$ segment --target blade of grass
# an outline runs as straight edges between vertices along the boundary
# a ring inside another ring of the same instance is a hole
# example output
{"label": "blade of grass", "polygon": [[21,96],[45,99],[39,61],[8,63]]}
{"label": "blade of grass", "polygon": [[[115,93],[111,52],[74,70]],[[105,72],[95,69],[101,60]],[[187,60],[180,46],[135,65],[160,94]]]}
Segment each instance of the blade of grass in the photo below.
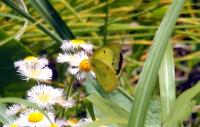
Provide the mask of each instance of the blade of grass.
{"label": "blade of grass", "polygon": [[166,49],[166,47],[168,43],[177,19],[183,6],[184,2],[184,0],[174,0],[170,6],[164,18],[161,23],[159,28],[154,38],[154,41],[152,46],[150,52],[149,56],[146,61],[144,67],[137,85],[137,89],[135,97],[135,100],[132,107],[132,111],[129,118],[128,127],[144,127],[144,125],[147,113],[147,110],[153,89],[154,89],[159,68]]}
{"label": "blade of grass", "polygon": [[5,110],[7,109],[5,105],[1,104],[0,105],[0,122],[3,124],[5,124],[13,121],[14,119],[13,118],[8,116],[5,114]]}
{"label": "blade of grass", "polygon": [[96,94],[92,94],[86,98],[100,111],[106,116],[104,117],[111,118],[119,118],[127,120],[129,114],[128,111],[127,111],[116,103],[115,103],[103,98],[100,96]]}
{"label": "blade of grass", "polygon": [[33,23],[37,23],[37,24],[35,25],[54,40],[59,43],[63,42],[62,41],[61,38],[56,35],[53,33],[40,23],[38,23],[37,22],[37,20],[32,17],[32,16],[28,14],[23,10],[16,5],[12,0],[2,0],[3,4],[4,3],[11,8],[21,15],[26,18],[31,22]]}
{"label": "blade of grass", "polygon": [[[17,33],[12,35],[13,36],[10,36],[5,39],[0,41],[0,47],[13,39],[16,39],[17,41],[16,37],[18,36],[18,31]],[[37,23],[33,23],[35,24],[32,24],[27,27],[28,26],[24,27],[23,28],[23,32],[25,32],[25,31],[30,29],[37,25]],[[30,50],[28,48],[26,49],[30,51],[28,52],[30,52],[34,55],[37,55]],[[0,28],[0,32],[1,34],[1,30]],[[21,28],[20,32],[22,30]],[[19,41],[20,40],[18,40],[18,41]]]}
{"label": "blade of grass", "polygon": [[173,53],[171,45],[171,43],[169,43],[165,52],[162,62],[160,66],[159,73],[159,84],[160,88],[161,104],[161,119],[162,123],[166,120],[167,116],[170,112],[175,102],[176,96],[175,76],[174,67]]}
{"label": "blade of grass", "polygon": [[91,118],[94,122],[96,120],[94,111],[93,104],[89,101],[87,100],[88,99],[84,100],[84,103],[86,107],[88,112],[89,112]]}
{"label": "blade of grass", "polygon": [[[77,13],[77,11],[73,8],[75,7],[72,7],[68,1],[60,0],[71,13],[82,23],[80,24],[86,25],[87,24],[85,20],[84,19],[80,17],[79,13]],[[95,32],[91,32],[91,33],[94,37],[98,37],[97,33]],[[99,39],[98,41],[100,45],[102,43]],[[77,22],[74,24],[79,24]]]}
{"label": "blade of grass", "polygon": [[121,87],[118,87],[117,90],[128,99],[129,99],[132,103],[134,99],[133,98],[128,92]]}
{"label": "blade of grass", "polygon": [[[120,127],[124,127],[125,126],[122,126],[126,124],[126,120],[122,119],[124,120],[116,118],[115,118],[104,118],[106,119],[101,119],[87,124],[83,127],[105,127],[105,125],[113,125],[113,123],[118,123],[118,126]],[[120,123],[120,126],[119,125]]]}
{"label": "blade of grass", "polygon": [[[24,20],[24,25],[23,25],[21,29],[20,27],[20,29],[17,33],[15,37],[16,40],[20,40],[21,35],[23,34],[28,24],[28,21],[25,17]],[[23,0],[16,0],[16,1],[19,5],[19,7],[25,11],[27,14],[28,12],[27,8]]]}
{"label": "blade of grass", "polygon": [[[22,17],[11,14],[4,12],[0,12],[0,17],[5,17],[15,19],[20,21],[24,21],[24,19]],[[7,24],[6,24],[4,25],[9,25]]]}
{"label": "blade of grass", "polygon": [[[89,13],[96,10],[101,9],[101,8],[106,6],[106,2],[98,2],[100,3],[95,6],[93,6],[82,11],[81,14],[84,14]],[[115,1],[113,0],[109,0],[108,3],[109,4],[113,3]]]}
{"label": "blade of grass", "polygon": [[163,124],[163,127],[180,127],[181,122],[188,118],[192,112],[192,109],[196,103],[197,99],[194,98],[198,95],[199,95],[200,91],[200,82],[198,82],[198,83],[189,89],[185,91],[180,95],[179,96],[176,101],[174,105],[173,104],[173,108],[170,112],[166,120]]}
{"label": "blade of grass", "polygon": [[74,39],[75,37],[70,29],[65,23],[58,13],[57,13],[55,9],[48,0],[30,0],[31,5],[41,14],[43,18],[44,18],[52,25],[55,30],[59,35],[62,39]]}
{"label": "blade of grass", "polygon": [[108,11],[109,7],[108,0],[105,0],[106,4],[106,5],[103,10],[104,10],[105,16],[106,14],[104,21],[104,26],[102,28],[103,40],[103,44],[106,45],[107,43],[107,34],[108,28],[107,30],[108,22]]}
{"label": "blade of grass", "polygon": [[185,61],[193,59],[198,59],[199,61],[200,57],[199,58],[200,54],[200,51],[196,51],[196,52],[186,55],[182,57],[178,58],[175,59],[176,62],[183,61]]}

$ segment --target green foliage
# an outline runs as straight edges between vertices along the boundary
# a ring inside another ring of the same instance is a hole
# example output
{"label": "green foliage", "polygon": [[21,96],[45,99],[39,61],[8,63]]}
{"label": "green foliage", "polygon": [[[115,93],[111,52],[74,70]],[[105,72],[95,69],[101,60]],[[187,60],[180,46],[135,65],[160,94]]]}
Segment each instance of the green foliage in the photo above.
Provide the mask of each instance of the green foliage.
{"label": "green foliage", "polygon": [[196,102],[194,98],[200,93],[200,82],[198,82],[195,86],[182,93],[177,99],[175,103],[172,108],[172,109],[167,117],[166,121],[164,122],[163,127],[179,127],[186,118],[191,114],[193,106],[197,103]]}
{"label": "green foliage", "polygon": [[[183,93],[176,99],[176,86],[188,79],[185,77],[181,80],[175,78],[174,72],[175,66],[178,71],[183,72],[187,77],[195,64],[199,63],[200,26],[199,19],[200,14],[198,8],[200,2],[188,1],[184,4],[184,0],[157,0],[148,2],[140,0],[102,0],[104,1],[84,0],[24,0],[25,4],[28,8],[28,13],[19,7],[16,1],[9,0],[2,0],[0,3],[0,67],[0,92],[3,97],[8,96],[22,97],[28,88],[34,84],[31,81],[27,82],[21,80],[14,67],[14,61],[22,59],[26,56],[31,55],[39,56],[44,54],[51,59],[51,63],[55,72],[55,78],[51,83],[56,86],[63,87],[67,84],[67,95],[73,92],[79,101],[79,92],[83,90],[76,86],[72,89],[73,78],[64,76],[67,69],[63,67],[61,71],[54,67],[56,57],[60,49],[58,49],[63,39],[68,39],[79,38],[88,41],[94,45],[94,49],[99,48],[99,45],[121,43],[124,57],[123,67],[120,77],[120,87],[115,91],[109,94],[104,92],[97,82],[93,79],[88,79],[83,83],[88,95],[84,101],[77,104],[77,107],[70,111],[72,114],[81,112],[84,105],[87,109],[87,112],[94,121],[86,127],[95,127],[103,125],[108,125],[112,127],[144,127],[178,127],[182,126],[183,122],[188,118],[197,102],[195,98],[199,93],[200,87],[199,83]],[[13,98],[0,98],[0,102],[5,103],[15,103],[19,102],[34,108],[39,108],[21,99]],[[186,46],[187,55],[181,56],[175,52],[173,57],[172,48],[178,45]],[[24,23],[24,18],[30,21],[28,26],[20,37],[20,42],[13,39]],[[4,112],[6,109],[4,105],[0,105],[0,122],[4,124],[12,120],[12,118],[7,117]],[[145,62],[146,57],[146,53],[149,49],[154,35],[155,35],[150,51]],[[159,77],[159,91],[155,86]],[[59,110],[61,115],[69,113],[63,110]],[[142,72],[139,78],[138,73],[143,66]],[[64,73],[61,79],[61,72]],[[181,14],[180,18],[177,17]]]}
{"label": "green foliage", "polygon": [[7,116],[5,113],[6,108],[7,109],[5,105],[1,104],[0,105],[0,122],[4,124],[11,122],[13,119],[14,118]]}
{"label": "green foliage", "polygon": [[93,106],[93,104],[91,102],[86,99],[84,102],[84,104],[85,104],[88,111],[90,115],[92,120],[95,121],[96,120],[94,111]]}
{"label": "green foliage", "polygon": [[31,6],[32,4],[35,9],[36,7],[36,9],[42,16],[43,17],[51,24],[58,34],[62,39],[74,39],[75,37],[72,33],[71,31],[59,15],[51,4],[48,0],[30,0]]}
{"label": "green foliage", "polygon": [[162,107],[161,112],[162,122],[166,120],[166,118],[171,110],[172,107],[175,102],[176,97],[176,93],[175,76],[175,69],[174,65],[173,54],[171,44],[170,42],[167,46],[167,48],[164,55],[159,71],[159,83],[160,91],[161,103]]}
{"label": "green foliage", "polygon": [[152,47],[151,48],[149,55],[145,63],[141,75],[140,73],[140,78],[137,84],[137,89],[135,97],[135,99],[131,114],[129,120],[128,127],[143,127],[146,116],[146,114],[149,103],[150,98],[154,88],[156,84],[156,80],[158,73],[159,68],[167,46],[167,43],[169,43],[170,37],[172,33],[177,19],[183,6],[184,2],[184,0],[180,1],[178,0],[174,0],[168,10],[160,25],[160,26],[154,38]]}
{"label": "green foliage", "polygon": [[[118,121],[113,122],[118,124],[122,124],[122,122],[127,120],[129,115],[127,111],[122,108],[114,103],[107,101],[109,100],[104,99],[98,95],[91,95],[87,97],[88,100],[92,102],[95,107],[96,108],[103,114],[103,118],[100,119],[118,119]],[[126,123],[125,121],[125,123],[123,122],[125,124],[123,124],[125,127]]]}
{"label": "green foliage", "polygon": [[[96,81],[92,79],[88,79],[84,84],[88,93],[91,95],[86,98],[90,101],[91,101],[94,106],[94,110],[97,121],[95,121],[87,126],[108,125],[113,125],[113,123],[118,124],[118,126],[126,126],[128,122],[127,114],[129,116],[131,111],[132,101],[131,103],[130,99],[125,96],[121,92],[115,91],[114,93],[110,94],[104,92]],[[158,100],[157,99],[153,99],[152,101],[151,99],[150,105],[148,109],[147,118],[145,122],[145,126],[148,127],[160,127],[161,124],[160,119],[160,105]],[[122,121],[118,120],[120,116],[123,118],[120,118],[121,119],[125,119]],[[98,119],[98,118],[100,118],[99,122]]]}
{"label": "green foliage", "polygon": [[22,59],[26,56],[33,55],[33,53],[25,46],[20,42],[15,40],[12,36],[7,35],[4,31],[1,30],[0,33],[0,45],[1,43],[0,50],[0,56],[1,60],[0,65],[0,80],[1,94],[3,94],[5,96],[14,96],[12,95],[19,96],[23,96],[23,94],[28,87],[30,87],[26,81],[22,81],[20,78],[20,76],[16,73],[16,69],[14,67],[14,62],[18,60]]}
{"label": "green foliage", "polygon": [[29,20],[33,23],[36,23],[36,26],[49,36],[53,38],[51,39],[53,39],[58,42],[62,42],[62,40],[55,35],[45,27],[41,24],[37,22],[38,21],[31,16],[32,15],[27,14],[24,10],[20,8],[11,0],[2,0],[2,2],[3,2],[7,5],[9,6],[17,12]]}

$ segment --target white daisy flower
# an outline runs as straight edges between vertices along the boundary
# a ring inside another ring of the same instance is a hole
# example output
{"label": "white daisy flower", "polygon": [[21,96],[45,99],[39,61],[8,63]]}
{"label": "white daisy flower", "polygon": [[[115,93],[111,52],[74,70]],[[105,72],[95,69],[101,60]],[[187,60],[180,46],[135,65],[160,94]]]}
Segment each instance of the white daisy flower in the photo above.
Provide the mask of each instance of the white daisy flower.
{"label": "white daisy flower", "polygon": [[[20,114],[18,121],[22,127],[26,126],[31,127],[49,127],[47,126],[51,124],[47,117],[45,115],[38,111],[33,109],[31,109],[27,110],[28,111],[21,113],[23,114]],[[47,114],[51,121],[53,121],[55,119],[53,114],[49,112],[48,114],[47,112]]]}
{"label": "white daisy flower", "polygon": [[57,104],[58,104],[65,108],[65,109],[73,107],[75,104],[75,100],[71,97],[69,97],[66,101],[66,99],[62,97],[57,100]]}
{"label": "white daisy flower", "polygon": [[49,108],[53,105],[57,103],[57,100],[63,96],[64,96],[64,92],[63,89],[61,89],[53,88],[52,86],[48,86],[41,84],[43,85],[37,85],[31,88],[27,93],[27,99],[32,102],[43,108]]}
{"label": "white daisy flower", "polygon": [[92,72],[92,68],[88,55],[83,51],[81,52],[80,52],[76,54],[59,54],[58,58],[57,56],[57,60],[59,63],[63,63],[65,62],[69,63],[70,66],[69,66],[68,70],[69,72],[77,77],[77,79],[81,80],[82,79],[88,76],[96,77],[95,76],[95,75],[93,71]]}
{"label": "white daisy flower", "polygon": [[79,120],[78,120],[74,118],[75,119],[71,119],[67,120],[67,122],[68,126],[75,127],[81,127],[85,126],[85,125],[90,123],[91,121],[92,123],[92,120],[87,118],[83,118]]}
{"label": "white daisy flower", "polygon": [[18,121],[16,120],[13,121],[3,125],[3,127],[21,127]]}
{"label": "white daisy flower", "polygon": [[76,60],[72,58],[75,56],[71,54],[71,55],[66,53],[62,54],[60,52],[57,58],[57,62],[60,63],[65,63],[65,62],[69,63],[70,60]]}
{"label": "white daisy flower", "polygon": [[86,52],[91,53],[92,51],[93,45],[85,42],[84,40],[78,39],[74,39],[69,41],[68,40],[64,40],[62,46],[61,44],[61,49],[66,52],[68,52],[76,50],[80,48]]}
{"label": "white daisy flower", "polygon": [[48,127],[60,127],[67,126],[68,125],[66,121],[57,119],[57,120],[54,121],[52,125],[51,123]]}
{"label": "white daisy flower", "polygon": [[21,104],[13,104],[13,105],[8,107],[8,108],[5,112],[6,115],[11,116],[15,115],[20,112],[21,112],[27,108],[23,105]]}
{"label": "white daisy flower", "polygon": [[22,79],[29,81],[27,80],[31,79],[34,79],[38,81],[42,81],[51,80],[52,78],[52,70],[47,67],[48,63],[48,60],[45,58],[38,58],[33,56],[29,56],[25,58],[25,59],[17,61],[14,64],[14,66],[18,69],[17,72],[19,72],[22,77]]}

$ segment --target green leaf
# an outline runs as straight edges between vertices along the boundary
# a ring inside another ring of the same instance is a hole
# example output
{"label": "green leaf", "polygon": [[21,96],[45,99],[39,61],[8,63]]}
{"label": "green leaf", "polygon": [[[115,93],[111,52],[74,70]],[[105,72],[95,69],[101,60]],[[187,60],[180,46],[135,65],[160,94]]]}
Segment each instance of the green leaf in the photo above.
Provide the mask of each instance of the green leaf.
{"label": "green leaf", "polygon": [[127,111],[129,112],[132,104],[132,102],[126,97],[121,93],[117,91],[113,91],[115,92],[109,94],[105,92],[102,89],[96,80],[94,79],[88,78],[90,79],[88,79],[84,82],[84,86],[85,86],[88,93],[91,94],[99,94],[97,95],[101,96],[106,99],[109,100],[109,101],[117,104],[123,108]]}
{"label": "green leaf", "polygon": [[[86,91],[90,94],[95,94],[101,96],[110,102],[114,103],[118,106],[119,106],[125,110],[129,113],[131,112],[131,108],[132,102],[121,93],[117,91],[112,92],[114,93],[109,94],[105,93],[100,87],[98,87],[99,85],[97,81],[93,79],[89,79],[84,82],[84,86],[86,87]],[[152,99],[149,107],[148,110],[147,118],[145,122],[145,126],[148,127],[160,127],[161,123],[160,118],[160,101],[156,99]],[[98,108],[94,108],[96,118],[105,116],[99,112],[98,113]],[[114,121],[113,123],[115,123]]]}
{"label": "green leaf", "polygon": [[11,117],[10,117],[5,114],[5,110],[7,109],[5,105],[1,104],[0,105],[0,122],[3,124],[5,124],[13,121],[15,119]]}
{"label": "green leaf", "polygon": [[145,127],[161,127],[161,119],[160,115],[161,117],[161,111],[160,113],[161,108],[160,104],[160,100],[156,99],[152,99],[150,102],[150,104],[148,108],[147,117],[145,121]]}
{"label": "green leaf", "polygon": [[40,23],[35,20],[31,15],[27,14],[24,10],[19,7],[11,0],[2,0],[2,2],[3,2],[18,13],[27,19],[31,22],[33,23],[37,23],[36,26],[40,29],[46,34],[51,37],[51,38],[59,43],[62,43],[62,39],[57,36],[53,33]]}
{"label": "green leaf", "polygon": [[7,95],[7,93],[11,93],[12,95],[21,96],[22,96],[25,91],[28,87],[30,87],[29,83],[20,79],[20,77],[16,71],[16,70],[14,67],[14,62],[23,58],[26,56],[33,55],[33,53],[26,47],[20,42],[15,40],[12,36],[9,36],[4,32],[0,30],[0,60],[1,58],[0,67],[0,81],[1,93],[2,91],[4,95]]}
{"label": "green leaf", "polygon": [[175,103],[166,120],[164,124],[163,123],[163,127],[168,127],[172,126],[175,127],[179,127],[179,126],[183,121],[184,120],[191,114],[193,106],[195,105],[195,101],[194,99],[200,92],[200,82],[198,82],[195,86],[187,90],[178,97]]}
{"label": "green leaf", "polygon": [[137,87],[134,104],[133,104],[131,113],[128,124],[128,127],[144,127],[144,125],[150,100],[151,96],[151,95],[156,84],[156,81],[161,62],[168,43],[177,19],[183,6],[184,2],[184,0],[174,0],[170,6],[163,20],[162,21],[153,41],[153,44],[150,51],[149,55],[145,63],[137,85]]}
{"label": "green leaf", "polygon": [[112,123],[117,123],[121,125],[117,126],[118,127],[124,127],[127,123],[127,121],[125,120],[113,118],[105,118],[107,119],[96,120],[98,121],[93,121],[93,122],[86,125],[83,127],[98,127],[102,126],[103,127],[103,125],[116,125]]}
{"label": "green leaf", "polygon": [[94,111],[92,103],[86,99],[85,101],[84,99],[84,102],[89,113],[91,118],[92,118],[93,121],[96,120]]}
{"label": "green leaf", "polygon": [[46,21],[48,21],[53,27],[62,39],[74,39],[75,37],[68,26],[66,25],[64,21],[56,11],[55,9],[48,0],[30,0],[31,5],[42,15],[42,17],[46,19]]}
{"label": "green leaf", "polygon": [[171,45],[171,43],[170,42],[167,46],[167,48],[164,55],[159,71],[159,84],[160,88],[161,104],[161,120],[162,122],[166,120],[167,116],[169,113],[171,109],[175,102],[176,97],[176,93],[175,76],[175,70],[173,57],[173,53]]}
{"label": "green leaf", "polygon": [[105,117],[111,118],[115,118],[128,119],[129,115],[129,113],[127,111],[116,104],[107,100],[96,94],[93,94],[87,97],[87,99],[91,102],[92,102],[95,107],[103,113]]}

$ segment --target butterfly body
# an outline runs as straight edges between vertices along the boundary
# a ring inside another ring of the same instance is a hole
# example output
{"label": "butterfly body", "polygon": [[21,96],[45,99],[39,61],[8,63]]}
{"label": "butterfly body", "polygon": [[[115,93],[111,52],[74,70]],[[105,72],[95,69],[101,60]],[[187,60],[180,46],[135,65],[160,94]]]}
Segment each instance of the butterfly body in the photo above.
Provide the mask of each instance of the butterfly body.
{"label": "butterfly body", "polygon": [[96,76],[96,78],[99,83],[106,92],[111,92],[117,88],[118,86],[118,75],[121,69],[122,61],[121,49],[120,45],[116,44],[112,44],[114,45],[105,46],[96,50],[93,54],[91,58],[92,68]]}

